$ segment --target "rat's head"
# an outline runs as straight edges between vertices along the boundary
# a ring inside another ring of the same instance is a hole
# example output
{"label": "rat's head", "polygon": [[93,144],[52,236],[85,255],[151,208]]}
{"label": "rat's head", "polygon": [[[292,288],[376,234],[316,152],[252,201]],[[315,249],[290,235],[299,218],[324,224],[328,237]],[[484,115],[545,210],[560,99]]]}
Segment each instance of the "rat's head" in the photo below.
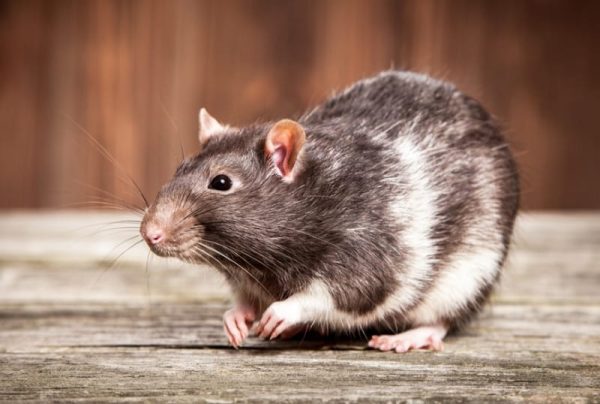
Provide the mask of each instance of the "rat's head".
{"label": "rat's head", "polygon": [[273,224],[287,223],[295,216],[294,209],[298,202],[294,200],[294,190],[298,188],[298,174],[301,169],[302,153],[305,137],[304,129],[295,121],[283,120],[269,126],[253,126],[241,129],[230,128],[221,124],[202,109],[199,115],[200,124],[199,137],[201,150],[197,155],[184,161],[178,168],[172,180],[161,189],[152,205],[147,209],[140,228],[141,234],[154,253],[161,256],[171,256],[193,262],[202,262],[214,265],[252,261],[257,252],[270,243],[275,248],[282,235],[278,234]]}

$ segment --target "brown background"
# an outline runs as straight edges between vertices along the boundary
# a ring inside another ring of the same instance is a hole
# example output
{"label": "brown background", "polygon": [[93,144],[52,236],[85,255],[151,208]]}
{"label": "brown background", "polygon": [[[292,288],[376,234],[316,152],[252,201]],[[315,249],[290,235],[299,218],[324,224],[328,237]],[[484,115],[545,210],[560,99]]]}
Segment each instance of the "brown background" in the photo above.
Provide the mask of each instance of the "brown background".
{"label": "brown background", "polygon": [[180,158],[180,140],[187,154],[194,152],[198,109],[203,105],[223,122],[239,125],[255,120],[297,115],[332,92],[366,75],[394,66],[425,72],[454,82],[479,99],[502,121],[515,148],[523,172],[524,206],[531,209],[600,208],[600,1],[279,1],[0,1],[0,207],[65,207],[106,197],[105,191],[129,202],[140,203],[130,184],[119,179],[119,171],[93,147],[84,130],[101,142],[150,197],[169,176]]}

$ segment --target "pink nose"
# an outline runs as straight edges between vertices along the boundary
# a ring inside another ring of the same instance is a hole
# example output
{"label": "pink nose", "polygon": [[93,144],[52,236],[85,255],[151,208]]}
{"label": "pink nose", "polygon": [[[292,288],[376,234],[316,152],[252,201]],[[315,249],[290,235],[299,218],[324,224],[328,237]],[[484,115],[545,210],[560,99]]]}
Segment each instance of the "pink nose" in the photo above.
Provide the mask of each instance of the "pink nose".
{"label": "pink nose", "polygon": [[146,234],[146,239],[151,243],[155,245],[156,245],[160,243],[165,239],[164,233],[161,229],[155,228],[150,228],[152,229],[147,229]]}

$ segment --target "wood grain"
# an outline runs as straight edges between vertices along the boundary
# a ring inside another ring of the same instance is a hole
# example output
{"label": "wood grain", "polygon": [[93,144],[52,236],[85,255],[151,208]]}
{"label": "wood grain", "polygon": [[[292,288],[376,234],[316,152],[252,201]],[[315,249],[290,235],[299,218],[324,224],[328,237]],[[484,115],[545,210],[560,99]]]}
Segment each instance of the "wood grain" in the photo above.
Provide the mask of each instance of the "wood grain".
{"label": "wood grain", "polygon": [[[9,0],[0,2],[0,207],[64,207],[108,197],[140,205],[141,201],[121,171],[133,176],[151,199],[181,158],[180,143],[188,155],[196,150],[197,112],[202,105],[222,121],[240,126],[261,119],[293,117],[343,87],[360,78],[391,67],[413,69],[456,82],[459,87],[483,101],[506,128],[523,171],[523,203],[526,208],[600,209],[600,189],[597,185],[600,143],[596,100],[600,99],[600,79],[596,71],[600,61],[600,3],[592,0],[574,2],[562,1],[377,0],[275,1],[212,0],[140,1]],[[106,146],[122,168],[118,169],[91,145],[85,131]]]}
{"label": "wood grain", "polygon": [[156,259],[146,268],[146,248],[124,255],[113,269],[104,270],[119,250],[113,250],[121,235],[125,237],[135,233],[135,223],[130,228],[103,232],[98,230],[123,226],[122,220],[136,220],[133,216],[100,212],[58,212],[36,213],[0,213],[0,402],[94,401],[151,402],[404,402],[600,402],[600,248],[600,213],[559,214],[555,213],[521,215],[518,220],[515,241],[500,288],[483,314],[464,331],[447,338],[444,352],[413,352],[406,354],[388,354],[367,350],[364,337],[327,339],[310,335],[286,342],[266,342],[251,337],[239,351],[228,347],[222,329],[221,317],[231,297],[220,275],[208,268],[186,266]]}

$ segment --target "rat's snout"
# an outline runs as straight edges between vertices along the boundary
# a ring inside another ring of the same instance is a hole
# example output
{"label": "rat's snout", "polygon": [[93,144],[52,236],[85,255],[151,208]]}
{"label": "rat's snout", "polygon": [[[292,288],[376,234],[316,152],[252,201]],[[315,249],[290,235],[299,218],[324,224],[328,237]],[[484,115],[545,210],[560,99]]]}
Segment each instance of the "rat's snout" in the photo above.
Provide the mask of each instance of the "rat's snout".
{"label": "rat's snout", "polygon": [[159,255],[166,255],[166,250],[173,239],[171,235],[172,231],[167,221],[159,220],[153,213],[147,213],[142,222],[140,230],[140,233],[145,241],[152,250],[154,252]]}
{"label": "rat's snout", "polygon": [[140,233],[147,244],[154,253],[160,256],[181,256],[185,249],[189,247],[197,238],[201,236],[201,231],[189,209],[179,206],[174,206],[169,203],[160,203],[157,205],[153,205],[146,213],[142,221],[140,228]]}
{"label": "rat's snout", "polygon": [[157,225],[152,223],[147,225],[146,224],[143,234],[144,238],[149,245],[157,245],[165,240],[165,232]]}
{"label": "rat's snout", "polygon": [[172,220],[164,220],[152,212],[147,212],[141,225],[140,233],[147,244],[154,253],[160,256],[174,255],[174,254],[178,248],[178,239],[171,224]]}

